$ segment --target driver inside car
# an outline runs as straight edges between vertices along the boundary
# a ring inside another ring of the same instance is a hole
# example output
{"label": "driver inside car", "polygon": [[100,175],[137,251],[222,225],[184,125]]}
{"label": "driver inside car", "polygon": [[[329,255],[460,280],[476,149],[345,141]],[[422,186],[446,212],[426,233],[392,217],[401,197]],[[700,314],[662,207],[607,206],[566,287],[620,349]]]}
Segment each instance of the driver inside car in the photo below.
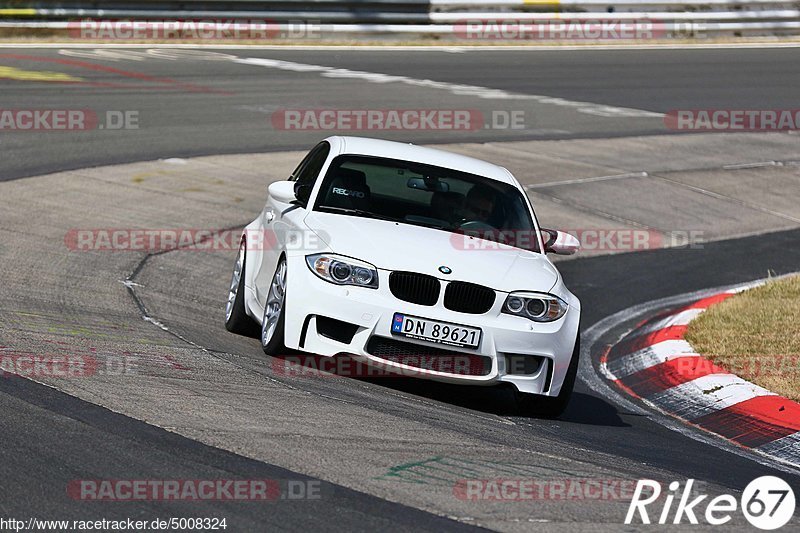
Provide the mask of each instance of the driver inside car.
{"label": "driver inside car", "polygon": [[494,213],[495,203],[495,194],[493,190],[485,186],[477,185],[470,189],[466,196],[463,212],[465,220],[469,222],[475,221],[491,225],[490,219]]}

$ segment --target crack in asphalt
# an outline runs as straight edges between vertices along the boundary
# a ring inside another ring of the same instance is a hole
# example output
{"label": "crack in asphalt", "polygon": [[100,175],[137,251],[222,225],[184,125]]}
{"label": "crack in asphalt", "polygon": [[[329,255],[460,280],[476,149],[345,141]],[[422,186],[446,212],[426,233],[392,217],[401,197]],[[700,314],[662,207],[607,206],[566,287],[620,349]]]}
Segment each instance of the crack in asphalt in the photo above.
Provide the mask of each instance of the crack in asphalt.
{"label": "crack in asphalt", "polygon": [[224,361],[235,366],[239,369],[248,373],[258,375],[292,390],[309,393],[255,369],[246,367],[236,363],[222,355],[234,356],[235,354],[213,350],[194,342],[177,332],[171,329],[160,320],[153,316],[148,310],[143,301],[137,293],[135,287],[144,287],[135,281],[138,275],[142,272],[149,260],[153,257],[183,250],[203,243],[213,239],[214,235],[243,228],[247,224],[241,224],[219,229],[210,235],[184,245],[154,252],[148,252],[136,265],[132,271],[122,282],[137,308],[142,319],[170,335],[218,360]]}

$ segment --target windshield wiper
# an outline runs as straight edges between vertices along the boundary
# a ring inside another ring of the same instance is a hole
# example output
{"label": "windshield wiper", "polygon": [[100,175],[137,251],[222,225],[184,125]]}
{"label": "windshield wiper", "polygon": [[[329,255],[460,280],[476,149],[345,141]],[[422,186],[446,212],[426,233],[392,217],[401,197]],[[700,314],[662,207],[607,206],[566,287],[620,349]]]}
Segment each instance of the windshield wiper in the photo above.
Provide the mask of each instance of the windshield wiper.
{"label": "windshield wiper", "polygon": [[400,222],[397,219],[381,214],[359,209],[330,206],[319,206],[319,209],[329,210],[345,214],[349,214],[363,217],[396,222]]}

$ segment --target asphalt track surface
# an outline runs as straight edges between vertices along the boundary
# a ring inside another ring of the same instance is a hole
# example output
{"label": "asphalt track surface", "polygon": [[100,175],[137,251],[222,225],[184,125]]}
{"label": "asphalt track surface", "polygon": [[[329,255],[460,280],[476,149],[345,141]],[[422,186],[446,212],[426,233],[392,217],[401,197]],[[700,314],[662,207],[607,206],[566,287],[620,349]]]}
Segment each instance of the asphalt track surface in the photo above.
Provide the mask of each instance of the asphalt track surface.
{"label": "asphalt track surface", "polygon": [[604,117],[570,110],[570,106],[546,104],[523,97],[534,95],[663,113],[676,109],[792,109],[796,104],[796,88],[800,83],[800,56],[795,48],[757,49],[523,51],[478,51],[458,53],[439,51],[364,51],[216,50],[240,58],[270,58],[292,62],[498,89],[524,98],[484,98],[397,83],[374,84],[346,78],[321,78],[317,73],[265,68],[222,60],[172,59],[165,53],[146,54],[146,49],[134,49],[132,59],[101,59],[89,49],[72,49],[67,56],[54,49],[0,48],[0,62],[7,67],[67,74],[79,80],[68,83],[0,79],[0,107],[6,109],[35,109],[69,102],[70,109],[90,109],[102,114],[108,110],[131,110],[138,113],[139,129],[123,131],[94,130],[78,136],[56,132],[0,133],[3,158],[0,180],[84,167],[160,158],[309,148],[325,131],[283,131],[272,126],[271,115],[279,109],[337,108],[342,109],[478,109],[489,123],[492,111],[523,111],[525,128],[464,131],[381,132],[388,139],[432,143],[445,143],[470,141],[625,136],[669,133],[661,117]]}
{"label": "asphalt track surface", "polygon": [[[72,478],[249,478],[308,479],[298,472],[206,445],[21,378],[0,379],[0,408],[3,420],[0,507],[3,516],[83,519],[97,517],[227,516],[235,531],[277,529],[299,531],[313,529],[359,530],[396,529],[451,530],[469,527],[469,520],[456,521],[324,480],[322,500],[257,504],[138,502],[98,506],[72,501],[63,490]],[[277,107],[325,106],[350,107],[437,107],[454,98],[458,105],[497,109],[496,102],[483,103],[440,90],[415,89],[413,99],[405,95],[410,87],[339,81],[321,83],[317,76],[278,69],[262,69],[227,62],[152,59],[114,62],[69,58],[157,77],[144,87],[103,87],[0,80],[0,108],[59,107],[138,110],[143,121],[141,130],[71,137],[62,133],[21,132],[0,137],[3,153],[2,178],[13,179],[53,171],[131,161],[214,153],[305,148],[320,136],[319,132],[286,133],[265,128],[263,111],[252,125],[253,105],[270,112]],[[410,62],[406,53],[281,52],[248,50],[241,55],[415,77],[657,112],[683,107],[765,108],[793,107],[799,61],[795,50],[731,50],[594,52],[482,52],[473,54],[421,52]],[[757,476],[775,473],[799,489],[800,478],[664,428],[656,418],[622,408],[581,382],[562,421],[533,420],[505,412],[501,400],[457,392],[452,388],[402,383],[357,385],[345,381],[303,384],[309,394],[333,398],[372,410],[378,420],[382,411],[412,422],[424,421],[434,432],[453,432],[487,446],[550,453],[585,464],[643,476],[656,472],[668,480],[694,478],[736,492]],[[658,298],[800,270],[799,229],[708,243],[701,249],[672,249],[580,259],[559,264],[567,284],[582,299],[584,329],[621,309]],[[537,117],[537,126],[522,132],[484,131],[443,135],[428,131],[405,136],[419,142],[620,136],[665,133],[661,118],[575,116],[569,108],[537,102],[525,110]],[[207,307],[187,321],[169,323],[184,338],[214,353],[236,353],[238,364],[255,372],[266,365],[256,340],[220,334],[219,308]],[[227,284],[229,258],[199,259],[196,263],[177,253],[148,259],[158,267],[142,274],[151,287],[159,277],[165,287],[220,271],[210,284],[215,290]],[[0,50],[18,57],[2,59],[2,64],[28,70],[42,62],[18,55],[62,59],[54,50]],[[153,315],[169,314],[168,298],[191,297],[182,287],[159,297],[145,292],[145,301]],[[81,69],[84,79],[107,82],[118,73],[50,62],[48,70]],[[457,419],[437,418],[409,398],[429,399],[458,412]],[[588,530],[597,525],[596,507],[573,510],[567,521]],[[487,426],[482,415],[504,418],[514,425]],[[361,85],[357,92],[339,96],[337,83]],[[31,276],[23,274],[3,282],[15,285]],[[52,312],[75,313],[54,303]],[[136,303],[125,294],[126,305],[135,311]],[[252,217],[250,212],[236,215],[243,221]],[[186,92],[187,83],[203,90]],[[235,97],[234,106],[220,103]],[[409,401],[398,402],[395,391]],[[501,109],[516,109],[516,101]],[[538,75],[527,74],[533,64]]]}

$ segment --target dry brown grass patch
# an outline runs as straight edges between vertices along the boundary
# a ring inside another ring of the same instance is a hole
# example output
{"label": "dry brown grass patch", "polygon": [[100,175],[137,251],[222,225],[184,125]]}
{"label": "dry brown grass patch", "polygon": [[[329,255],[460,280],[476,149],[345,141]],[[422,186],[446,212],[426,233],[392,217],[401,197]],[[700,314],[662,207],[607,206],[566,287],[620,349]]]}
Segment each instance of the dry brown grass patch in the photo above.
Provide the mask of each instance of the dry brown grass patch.
{"label": "dry brown grass patch", "polygon": [[686,338],[700,354],[732,372],[773,392],[800,402],[800,275],[769,281],[766,285],[742,292],[710,308],[689,324]]}

